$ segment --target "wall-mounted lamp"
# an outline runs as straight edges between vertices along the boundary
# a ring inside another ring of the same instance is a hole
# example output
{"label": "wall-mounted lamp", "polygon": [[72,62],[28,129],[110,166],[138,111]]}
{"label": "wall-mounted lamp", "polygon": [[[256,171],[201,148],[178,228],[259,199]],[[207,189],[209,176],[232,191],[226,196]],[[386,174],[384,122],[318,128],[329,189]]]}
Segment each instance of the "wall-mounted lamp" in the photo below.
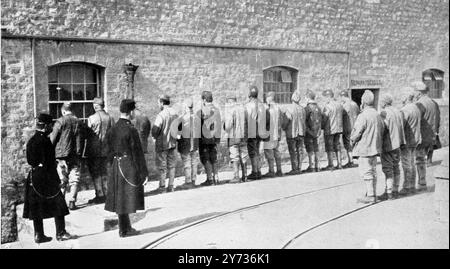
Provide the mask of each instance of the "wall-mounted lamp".
{"label": "wall-mounted lamp", "polygon": [[139,66],[138,66],[131,63],[123,65],[123,70],[126,75],[127,86],[126,93],[126,98],[129,98],[134,99],[134,79],[136,71],[137,70]]}

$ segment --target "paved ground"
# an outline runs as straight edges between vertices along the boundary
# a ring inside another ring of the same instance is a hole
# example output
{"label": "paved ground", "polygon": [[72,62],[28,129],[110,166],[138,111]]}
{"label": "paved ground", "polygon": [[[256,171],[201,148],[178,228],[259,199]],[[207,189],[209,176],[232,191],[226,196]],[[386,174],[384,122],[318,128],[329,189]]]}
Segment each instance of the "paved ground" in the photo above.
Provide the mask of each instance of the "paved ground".
{"label": "paved ground", "polygon": [[[104,219],[116,216],[103,210],[104,205],[88,206],[73,212],[67,217],[67,230],[80,238],[59,243],[55,240],[48,243],[38,245],[34,243],[29,221],[19,220],[21,224],[18,242],[2,245],[2,248],[139,248],[152,241],[175,230],[197,221],[241,208],[273,200],[278,200],[253,209],[219,218],[191,228],[158,246],[160,248],[279,248],[295,236],[313,226],[343,213],[361,206],[355,203],[356,198],[364,192],[364,185],[357,176],[357,168],[336,171],[316,173],[255,181],[242,184],[226,184],[157,195],[148,195],[145,199],[147,209],[132,216],[133,226],[142,231],[142,235],[126,238],[119,238],[117,230],[104,232]],[[436,222],[432,188],[429,192],[393,201],[380,203],[322,226],[293,241],[287,248],[363,248],[370,247],[393,248],[449,248],[448,234],[449,230],[448,223]],[[44,222],[47,235],[54,235],[54,225],[51,219]],[[80,194],[80,204],[92,197],[93,191],[87,191]],[[145,187],[148,194],[157,187],[157,182],[151,182]],[[442,151],[435,152],[435,165],[442,159]],[[427,181],[433,184],[432,171],[436,166],[430,168]],[[221,179],[231,178],[230,172],[220,174]],[[379,164],[378,171],[380,179],[384,178]],[[377,186],[381,193],[382,186],[381,179]],[[206,179],[200,176],[197,185]],[[182,184],[182,179],[178,179],[176,185]],[[284,167],[284,171],[288,171],[290,167]],[[327,190],[317,191],[324,188],[332,188]]]}

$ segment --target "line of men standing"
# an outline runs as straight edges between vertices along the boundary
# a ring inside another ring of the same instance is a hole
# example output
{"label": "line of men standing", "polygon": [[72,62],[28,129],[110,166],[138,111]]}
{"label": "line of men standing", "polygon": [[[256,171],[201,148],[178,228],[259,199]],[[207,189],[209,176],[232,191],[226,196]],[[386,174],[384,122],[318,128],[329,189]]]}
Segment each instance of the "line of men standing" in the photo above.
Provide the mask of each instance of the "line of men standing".
{"label": "line of men standing", "polygon": [[[148,118],[137,109],[134,100],[124,99],[120,105],[120,117],[117,123],[104,109],[104,100],[96,97],[93,102],[95,113],[88,118],[87,128],[73,115],[70,103],[64,103],[61,109],[62,116],[51,126],[51,116],[41,113],[37,119],[35,136],[27,143],[27,159],[32,168],[27,180],[25,200],[24,217],[33,219],[35,227],[35,241],[39,243],[51,240],[43,234],[42,218],[55,217],[58,241],[72,238],[64,229],[64,217],[68,212],[64,199],[65,191],[69,189],[69,209],[74,210],[79,186],[81,158],[88,155],[88,167],[94,182],[96,197],[89,202],[105,204],[105,209],[117,213],[119,220],[119,236],[124,237],[139,233],[131,225],[128,214],[144,209],[144,198],[143,185],[148,181],[148,171],[145,156],[150,132],[155,142],[156,166],[159,170],[159,186],[157,193],[174,191],[176,152],[177,148],[184,163],[185,183],[180,189],[189,189],[195,187],[198,156],[205,169],[207,180],[200,185],[209,185],[218,183],[217,146],[220,142],[222,128],[225,132],[234,174],[232,183],[284,175],[281,168],[281,154],[279,149],[282,131],[285,132],[292,168],[289,175],[320,171],[318,138],[323,130],[328,163],[324,170],[331,170],[354,166],[352,158],[358,158],[360,176],[366,183],[366,195],[357,201],[364,203],[369,203],[414,193],[417,165],[418,191],[426,190],[426,156],[438,139],[440,117],[439,106],[427,95],[428,89],[423,82],[416,82],[403,100],[402,110],[393,107],[393,98],[388,94],[382,95],[379,113],[374,106],[374,94],[370,91],[364,91],[360,108],[349,98],[347,89],[340,92],[340,100],[335,100],[333,90],[325,90],[323,94],[325,101],[322,109],[317,105],[315,93],[309,90],[305,93],[306,107],[300,105],[301,96],[298,90],[291,97],[292,103],[283,107],[276,103],[274,91],[267,93],[262,103],[258,98],[258,87],[252,86],[249,91],[249,101],[243,106],[237,103],[236,96],[228,96],[223,121],[219,110],[213,103],[213,97],[211,91],[204,91],[201,96],[202,102],[201,108],[195,112],[192,99],[185,100],[186,111],[180,116],[171,106],[170,97],[164,94],[158,100],[160,110],[152,127]],[[376,156],[381,158],[382,170],[385,175],[385,191],[381,196],[376,195]],[[269,173],[261,175],[261,142],[269,168]],[[340,142],[341,136],[347,153],[348,163],[342,167]],[[301,170],[303,147],[308,154],[309,167]],[[400,172],[400,160],[404,171],[403,189],[399,192]],[[252,172],[247,175],[247,163],[250,158]],[[333,152],[337,160],[337,166],[333,165]],[[167,189],[164,181],[169,178]],[[59,180],[54,180],[57,173]]]}

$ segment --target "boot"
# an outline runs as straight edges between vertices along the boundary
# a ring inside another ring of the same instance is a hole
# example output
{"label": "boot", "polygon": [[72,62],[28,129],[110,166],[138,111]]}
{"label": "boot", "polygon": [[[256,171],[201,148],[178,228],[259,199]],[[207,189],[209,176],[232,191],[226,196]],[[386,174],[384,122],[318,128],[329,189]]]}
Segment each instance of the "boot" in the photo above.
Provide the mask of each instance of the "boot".
{"label": "boot", "polygon": [[239,165],[241,165],[237,162],[233,162],[232,164],[233,166],[233,179],[229,182],[232,183],[240,183],[241,181],[239,177]]}
{"label": "boot", "polygon": [[251,163],[252,171],[248,177],[246,177],[250,180],[256,180],[258,177],[257,172],[257,168],[256,157],[252,158],[250,158]]}
{"label": "boot", "polygon": [[56,236],[57,241],[62,241],[69,240],[73,238],[73,236],[68,233],[65,229],[65,221],[64,216],[57,216],[59,217],[55,217]]}
{"label": "boot", "polygon": [[173,189],[174,184],[175,174],[176,171],[175,168],[170,168],[168,171],[169,180],[168,185],[168,192],[172,192],[174,188]]}
{"label": "boot", "polygon": [[43,224],[43,220],[41,219],[37,220],[33,220],[34,232],[35,233],[34,240],[37,244],[48,242],[52,240],[52,237],[49,237],[45,236],[44,231]]}
{"label": "boot", "polygon": [[242,182],[246,182],[247,180],[247,163],[242,161],[241,159],[240,165],[241,163],[242,175],[241,180]]}
{"label": "boot", "polygon": [[314,154],[314,160],[315,166],[314,168],[315,172],[319,172],[320,170],[320,165],[318,155],[320,153],[316,152]]}
{"label": "boot", "polygon": [[264,178],[271,178],[275,176],[274,167],[274,159],[267,159],[269,168],[269,172],[262,176]]}
{"label": "boot", "polygon": [[302,172],[302,152],[300,148],[299,151],[299,152],[297,156],[298,160],[297,159],[298,169],[298,174],[301,174]]}
{"label": "boot", "polygon": [[327,152],[328,166],[323,169],[326,170],[332,171],[334,170],[333,161],[332,154],[331,152]]}
{"label": "boot", "polygon": [[262,179],[261,168],[261,158],[262,157],[258,156],[254,159],[256,159],[256,163],[257,175],[257,179],[259,179],[257,180]]}
{"label": "boot", "polygon": [[212,166],[213,176],[213,181],[214,185],[218,185],[219,183],[219,179],[217,165],[215,162],[214,164],[210,165]]}
{"label": "boot", "polygon": [[335,168],[339,169],[342,169],[341,157],[341,153],[340,151],[336,151],[335,154],[336,154],[337,162],[337,167]]}
{"label": "boot", "polygon": [[131,227],[131,223],[128,214],[120,214],[118,215],[119,221],[119,236],[123,238],[124,237],[126,237],[136,235],[140,233]]}
{"label": "boot", "polygon": [[78,183],[75,183],[70,186],[70,190],[69,197],[70,195],[69,205],[69,209],[71,210],[75,210],[79,208],[75,205],[75,204],[77,196],[78,190]]}
{"label": "boot", "polygon": [[95,192],[96,196],[92,199],[88,201],[89,204],[93,203],[94,204],[99,204],[103,202],[104,202],[104,196],[102,182],[102,177],[96,177],[94,180]]}
{"label": "boot", "polygon": [[199,185],[203,186],[208,186],[212,185],[212,167],[210,162],[208,161],[206,162],[205,162],[204,166],[207,178],[207,180]]}

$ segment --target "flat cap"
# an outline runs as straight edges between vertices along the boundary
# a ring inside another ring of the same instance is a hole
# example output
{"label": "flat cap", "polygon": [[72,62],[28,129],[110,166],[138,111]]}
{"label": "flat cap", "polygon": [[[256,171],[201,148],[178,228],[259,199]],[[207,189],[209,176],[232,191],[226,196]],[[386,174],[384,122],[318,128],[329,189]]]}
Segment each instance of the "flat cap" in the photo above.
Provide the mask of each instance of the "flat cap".
{"label": "flat cap", "polygon": [[53,119],[51,115],[44,113],[40,113],[36,118],[37,123],[44,124],[48,124],[52,123]]}
{"label": "flat cap", "polygon": [[259,92],[257,87],[255,86],[251,86],[249,90],[249,97],[257,98],[258,96],[258,92]]}
{"label": "flat cap", "polygon": [[98,97],[97,97],[93,99],[93,104],[98,104],[96,105],[104,106],[104,100],[102,98]]}
{"label": "flat cap", "polygon": [[333,98],[334,96],[334,94],[332,90],[330,89],[328,89],[322,92],[323,96],[325,96]]}
{"label": "flat cap", "polygon": [[193,105],[193,101],[192,98],[186,98],[184,102],[184,103],[188,108],[192,108],[194,104]]}
{"label": "flat cap", "polygon": [[170,102],[170,96],[166,94],[162,94],[160,95],[159,96],[159,100],[164,101]]}
{"label": "flat cap", "polygon": [[361,102],[367,105],[373,105],[374,103],[374,94],[369,90],[365,90],[361,98]]}
{"label": "flat cap", "polygon": [[412,83],[412,87],[413,87],[415,91],[426,91],[427,89],[427,88],[426,84],[421,81],[417,81]]}
{"label": "flat cap", "polygon": [[311,100],[315,100],[316,96],[316,95],[312,90],[308,90],[305,95],[305,96]]}
{"label": "flat cap", "polygon": [[210,91],[203,91],[201,96],[203,101],[204,99],[205,101],[210,103],[211,101],[212,103],[213,99],[212,92]]}
{"label": "flat cap", "polygon": [[292,101],[296,103],[300,102],[301,98],[299,91],[296,91],[292,94],[291,99]]}
{"label": "flat cap", "polygon": [[266,94],[266,98],[275,98],[275,92],[271,91]]}
{"label": "flat cap", "polygon": [[123,113],[128,113],[135,109],[135,101],[131,99],[124,99],[121,101],[120,108],[120,112]]}
{"label": "flat cap", "polygon": [[339,96],[349,97],[349,91],[344,89],[345,90],[341,90],[339,94],[341,95]]}
{"label": "flat cap", "polygon": [[61,108],[66,111],[71,111],[72,108],[72,104],[69,102],[64,102]]}
{"label": "flat cap", "polygon": [[386,105],[392,105],[393,101],[393,99],[391,95],[389,94],[385,94],[383,95],[382,96],[380,102],[383,106],[383,104]]}

